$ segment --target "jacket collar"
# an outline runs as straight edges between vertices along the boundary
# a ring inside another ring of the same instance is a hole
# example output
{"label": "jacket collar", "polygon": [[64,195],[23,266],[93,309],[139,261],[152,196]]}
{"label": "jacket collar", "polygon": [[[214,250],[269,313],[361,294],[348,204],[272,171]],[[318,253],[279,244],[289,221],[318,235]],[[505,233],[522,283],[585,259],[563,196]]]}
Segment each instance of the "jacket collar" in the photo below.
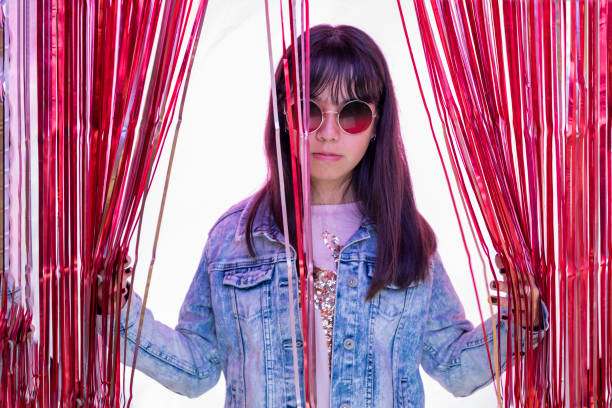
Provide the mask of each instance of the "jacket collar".
{"label": "jacket collar", "polygon": [[[270,209],[268,196],[264,198],[257,210],[253,224],[253,236],[264,235],[273,240],[277,240],[284,242],[282,235],[274,222],[271,210]],[[248,215],[255,202],[255,194],[246,200],[246,203],[242,209],[235,234],[235,240],[238,241],[245,239]],[[281,239],[278,239],[279,235]]]}
{"label": "jacket collar", "polygon": [[[264,235],[269,239],[284,244],[284,237],[275,222],[269,204],[269,198],[266,196],[257,210],[253,224],[253,236]],[[235,240],[238,241],[245,239],[248,213],[254,204],[255,194],[246,200],[246,204],[243,207],[239,219],[235,234]],[[361,224],[359,229],[350,241],[352,242],[370,237],[369,232],[374,229],[374,224],[368,216],[362,215]]]}

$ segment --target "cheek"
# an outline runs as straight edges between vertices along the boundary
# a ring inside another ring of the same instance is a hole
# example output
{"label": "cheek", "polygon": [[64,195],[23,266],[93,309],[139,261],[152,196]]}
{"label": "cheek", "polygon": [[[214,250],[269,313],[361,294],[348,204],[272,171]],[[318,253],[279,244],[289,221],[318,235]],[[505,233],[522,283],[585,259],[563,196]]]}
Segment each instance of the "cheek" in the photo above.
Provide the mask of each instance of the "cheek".
{"label": "cheek", "polygon": [[355,141],[352,145],[351,148],[352,153],[356,162],[359,162],[363,157],[368,148],[369,144],[370,136],[365,136],[367,137],[360,137],[360,139]]}

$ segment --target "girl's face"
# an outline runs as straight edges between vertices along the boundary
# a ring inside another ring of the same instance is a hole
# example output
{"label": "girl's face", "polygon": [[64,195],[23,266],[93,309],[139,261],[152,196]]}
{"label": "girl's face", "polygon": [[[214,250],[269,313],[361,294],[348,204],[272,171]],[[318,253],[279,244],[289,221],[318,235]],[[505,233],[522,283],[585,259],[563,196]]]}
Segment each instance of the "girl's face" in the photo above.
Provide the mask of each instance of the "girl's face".
{"label": "girl's face", "polygon": [[[339,127],[335,113],[329,113],[329,111],[337,112],[350,99],[343,97],[335,104],[332,99],[329,88],[312,100],[317,103],[323,112],[324,119],[319,129],[311,133],[309,137],[310,153],[310,173],[312,186],[318,189],[335,189],[343,187],[350,178],[353,170],[362,159],[374,134],[374,120],[365,131],[355,134],[346,133]],[[369,104],[372,110],[376,115],[375,104]]]}

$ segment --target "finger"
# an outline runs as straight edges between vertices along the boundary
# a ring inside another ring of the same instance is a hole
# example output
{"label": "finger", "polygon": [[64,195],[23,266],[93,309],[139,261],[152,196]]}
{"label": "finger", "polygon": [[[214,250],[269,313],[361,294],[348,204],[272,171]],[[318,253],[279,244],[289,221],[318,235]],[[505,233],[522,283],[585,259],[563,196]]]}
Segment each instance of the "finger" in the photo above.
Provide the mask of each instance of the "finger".
{"label": "finger", "polygon": [[523,275],[516,270],[511,271],[511,273],[507,273],[505,269],[500,270],[502,281],[509,283],[508,284],[508,290],[513,292],[515,296],[524,296],[526,292],[524,287],[529,286],[525,279]]}
{"label": "finger", "polygon": [[522,273],[520,277],[525,284],[530,284],[535,285],[535,276],[532,274],[527,272],[523,274]]}
{"label": "finger", "polygon": [[528,275],[528,280],[527,284],[529,288],[529,292],[533,294],[534,298],[539,299],[540,292],[536,284],[535,277],[531,275]]}
{"label": "finger", "polygon": [[[539,316],[539,307],[531,305],[526,301],[512,307],[512,311],[516,317],[520,316],[522,320],[526,322],[531,321],[536,321]],[[532,318],[528,318],[529,315]]]}
{"label": "finger", "polygon": [[534,317],[538,317],[540,313],[540,293],[537,287],[534,285],[526,288],[527,293],[526,297],[526,301],[531,303],[531,310]]}
{"label": "finger", "polygon": [[[534,286],[535,284],[535,277],[531,274],[526,271],[522,272],[521,273],[519,269],[516,269],[511,275],[510,277],[514,284],[521,285],[527,285]],[[499,271],[503,273],[507,272],[505,270],[502,272],[503,271]]]}
{"label": "finger", "polygon": [[133,267],[131,266],[123,270],[121,281],[123,287],[124,285],[125,287],[125,282],[132,277],[133,273]]}
{"label": "finger", "polygon": [[[488,298],[489,303],[496,306],[499,304],[502,307],[509,308],[509,298],[504,296],[500,296],[492,295]],[[524,300],[519,307],[519,309],[524,310],[526,304]],[[514,311],[517,306],[517,302],[513,302],[512,305],[512,311],[513,309]]]}
{"label": "finger", "polygon": [[132,258],[128,255],[127,255],[125,260],[122,278],[122,283],[124,284],[126,280],[126,277],[131,275],[133,272]]}
{"label": "finger", "polygon": [[514,284],[513,286],[512,284],[512,289],[515,296],[524,297],[522,298],[529,296],[529,293],[531,293],[531,289],[528,285],[520,284]]}
{"label": "finger", "polygon": [[122,288],[124,288],[125,287],[128,280],[132,275],[133,269],[133,267],[129,266],[131,267],[126,268],[124,271],[122,278]]}
{"label": "finger", "polygon": [[535,286],[531,287],[531,300],[533,305],[535,306],[539,305],[540,301],[540,293],[539,289]]}
{"label": "finger", "polygon": [[507,282],[503,281],[499,280],[501,281],[491,281],[489,285],[491,289],[497,290],[500,292],[502,292],[507,293],[508,289],[508,285]]}
{"label": "finger", "polygon": [[504,267],[501,255],[496,253],[494,261],[496,266],[501,269]]}
{"label": "finger", "polygon": [[499,304],[499,306],[508,308],[508,298],[506,297],[501,296],[491,295],[488,299],[489,304],[496,306]]}
{"label": "finger", "polygon": [[498,271],[500,275],[499,276],[500,280],[499,278],[498,280],[506,281],[508,279],[507,272],[505,268],[501,267]]}
{"label": "finger", "polygon": [[517,285],[515,285],[516,289],[515,295],[518,294],[522,298],[527,298],[534,302],[539,301],[539,290],[535,284],[521,282]]}
{"label": "finger", "polygon": [[535,318],[530,320],[527,319],[525,314],[523,312],[519,315],[515,313],[502,313],[500,317],[502,318],[500,319],[507,321],[511,319],[513,321],[518,322],[521,327],[525,328],[529,327],[529,322],[531,322],[531,327],[536,327],[539,323]]}
{"label": "finger", "polygon": [[[509,308],[509,301],[508,297],[492,295],[488,297],[488,302],[492,305],[498,306],[498,303],[502,307]],[[512,302],[512,310],[516,310],[517,308],[519,312],[526,311],[528,303],[526,299],[522,299],[518,302],[516,301]]]}

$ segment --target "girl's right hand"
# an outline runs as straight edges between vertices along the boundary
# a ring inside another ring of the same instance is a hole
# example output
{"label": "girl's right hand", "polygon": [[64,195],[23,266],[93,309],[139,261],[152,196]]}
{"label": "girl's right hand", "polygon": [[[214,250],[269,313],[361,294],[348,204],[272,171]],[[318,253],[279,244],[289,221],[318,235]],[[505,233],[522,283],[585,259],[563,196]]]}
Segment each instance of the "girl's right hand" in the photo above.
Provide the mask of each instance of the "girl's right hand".
{"label": "girl's right hand", "polygon": [[[125,260],[122,274],[120,290],[121,290],[121,308],[123,308],[127,301],[131,287],[129,280],[132,276],[133,268],[131,264],[132,260],[130,256],[128,255]],[[107,314],[108,303],[110,303],[108,297],[104,295],[102,285],[100,285],[97,290],[96,299],[96,314]],[[111,292],[111,296],[114,298],[117,294],[117,290],[115,287]]]}
{"label": "girl's right hand", "polygon": [[[542,324],[541,319],[542,314],[541,310],[540,293],[535,283],[534,278],[530,275],[523,276],[517,275],[519,281],[516,285],[516,289],[513,293],[518,294],[519,298],[516,302],[512,310],[517,319],[520,314],[520,323],[524,328],[528,327],[535,330],[539,330]],[[498,253],[495,257],[495,262],[503,279],[497,282],[493,281],[489,282],[491,288],[507,296],[501,296],[493,295],[489,297],[489,303],[494,306],[499,302],[500,306],[507,308],[509,307],[509,300],[507,295],[510,288],[507,279],[507,274],[501,257]],[[527,317],[529,311],[531,312],[531,316]]]}

